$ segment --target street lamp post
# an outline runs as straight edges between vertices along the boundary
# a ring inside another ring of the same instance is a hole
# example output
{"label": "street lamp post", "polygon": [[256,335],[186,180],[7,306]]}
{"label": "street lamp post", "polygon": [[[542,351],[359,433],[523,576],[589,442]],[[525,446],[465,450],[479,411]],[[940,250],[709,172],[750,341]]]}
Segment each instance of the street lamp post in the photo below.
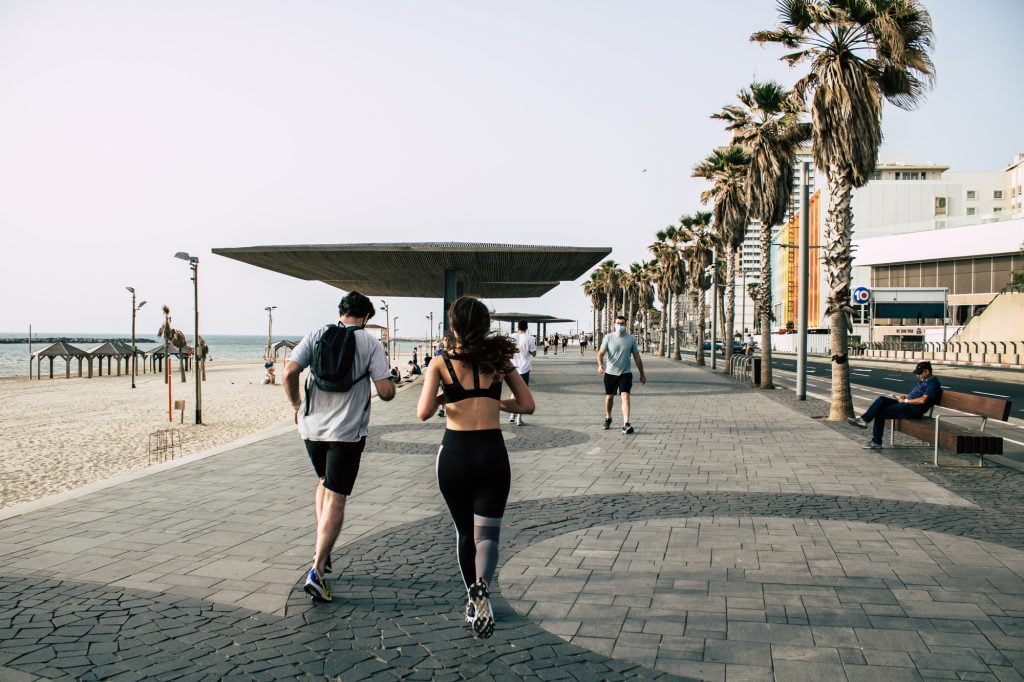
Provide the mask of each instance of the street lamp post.
{"label": "street lamp post", "polygon": [[202,407],[201,380],[199,364],[200,343],[199,332],[198,289],[198,258],[190,255],[186,252],[177,252],[175,257],[189,262],[192,273],[192,280],[194,284],[194,321],[195,329],[194,333],[193,352],[194,377],[196,393],[195,425],[202,425]]}
{"label": "street lamp post", "polygon": [[268,340],[266,350],[266,360],[270,360],[273,354],[272,349],[272,311],[278,306],[269,306],[264,308],[268,313]]}
{"label": "street lamp post", "polygon": [[397,329],[398,329],[397,324],[398,316],[394,316],[392,319],[392,332],[391,336],[393,337],[393,348],[395,356],[394,358],[394,362],[398,363],[398,352]]}
{"label": "street lamp post", "polygon": [[146,300],[136,305],[136,294],[133,287],[125,287],[132,294],[132,347],[131,370],[131,388],[136,388],[135,380],[137,371],[136,340],[136,315],[137,311],[146,304]]}
{"label": "street lamp post", "polygon": [[429,320],[428,335],[429,339],[428,352],[432,352],[433,342],[433,325],[434,327],[433,319],[433,315],[432,310],[429,315],[425,317]]}
{"label": "street lamp post", "polygon": [[390,362],[392,357],[391,346],[391,337],[390,326],[391,328],[389,313],[389,307],[385,300],[381,299],[382,306],[381,309],[385,311],[386,319],[385,329],[389,333],[386,351]]}

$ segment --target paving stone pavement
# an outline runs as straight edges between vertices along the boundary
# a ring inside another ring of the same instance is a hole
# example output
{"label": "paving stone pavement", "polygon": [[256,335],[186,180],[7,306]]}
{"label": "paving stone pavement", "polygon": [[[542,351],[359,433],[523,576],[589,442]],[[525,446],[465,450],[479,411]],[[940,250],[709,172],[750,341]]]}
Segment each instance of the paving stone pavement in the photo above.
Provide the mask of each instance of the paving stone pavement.
{"label": "paving stone pavement", "polygon": [[506,424],[514,487],[502,532],[502,560],[493,596],[500,627],[491,640],[473,640],[462,619],[463,594],[454,557],[453,534],[432,471],[442,420],[421,424],[413,419],[415,391],[374,406],[372,433],[335,557],[334,604],[311,606],[300,588],[312,547],[312,476],[300,442],[291,433],[0,522],[0,679],[281,678],[402,679],[655,679],[1024,679],[1024,524],[1020,523],[1021,474],[1000,469],[926,469],[912,450],[863,451],[858,443],[864,432],[814,419],[821,405],[795,404],[686,365],[648,357],[650,383],[634,391],[634,436],[601,430],[601,386],[591,357],[570,356],[539,358],[532,377],[539,410],[521,428]]}

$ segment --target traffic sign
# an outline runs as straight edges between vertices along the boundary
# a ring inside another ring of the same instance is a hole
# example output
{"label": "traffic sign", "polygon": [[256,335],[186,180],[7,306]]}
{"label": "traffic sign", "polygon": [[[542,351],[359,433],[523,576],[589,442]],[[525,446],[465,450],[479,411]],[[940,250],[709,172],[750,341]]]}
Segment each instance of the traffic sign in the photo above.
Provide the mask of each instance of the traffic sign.
{"label": "traffic sign", "polygon": [[869,289],[864,287],[857,287],[852,294],[853,302],[858,305],[867,305],[871,299],[871,293]]}

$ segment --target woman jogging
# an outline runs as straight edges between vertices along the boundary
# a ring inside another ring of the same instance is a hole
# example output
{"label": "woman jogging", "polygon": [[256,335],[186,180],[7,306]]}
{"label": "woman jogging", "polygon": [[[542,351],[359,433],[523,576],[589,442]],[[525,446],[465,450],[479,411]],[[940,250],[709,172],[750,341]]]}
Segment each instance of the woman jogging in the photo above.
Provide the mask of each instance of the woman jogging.
{"label": "woman jogging", "polygon": [[[511,476],[509,461],[499,424],[501,411],[517,414],[532,414],[535,406],[531,393],[510,361],[517,348],[505,335],[491,335],[489,312],[483,303],[471,297],[461,297],[449,308],[449,324],[455,336],[455,347],[446,354],[434,357],[426,371],[417,410],[418,419],[426,422],[443,403],[446,413],[446,429],[437,455],[436,472],[439,486],[456,526],[458,563],[468,594],[466,617],[477,637],[490,637],[495,624],[488,591],[497,565],[500,526],[509,492]],[[514,397],[501,401],[502,382],[510,387]]]}

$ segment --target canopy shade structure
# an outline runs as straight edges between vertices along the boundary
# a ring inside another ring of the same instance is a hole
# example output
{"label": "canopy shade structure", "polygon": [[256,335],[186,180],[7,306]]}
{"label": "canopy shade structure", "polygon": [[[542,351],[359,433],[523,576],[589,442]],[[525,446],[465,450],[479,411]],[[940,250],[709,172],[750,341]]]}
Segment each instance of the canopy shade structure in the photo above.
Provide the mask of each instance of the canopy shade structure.
{"label": "canopy shade structure", "polygon": [[528,322],[559,323],[572,322],[576,320],[561,318],[548,315],[510,312],[511,313],[495,313],[491,315],[491,319],[502,321],[514,321],[524,320]]}
{"label": "canopy shade structure", "polygon": [[49,378],[53,380],[53,366],[55,358],[63,358],[66,362],[66,378],[70,378],[70,360],[75,357],[78,361],[78,373],[81,377],[82,367],[82,359],[88,357],[87,352],[63,341],[58,341],[46,347],[32,353],[30,357],[30,379],[32,372],[32,361],[35,360],[36,368],[36,378],[41,379],[41,370],[42,358],[49,358]]}
{"label": "canopy shade structure", "polygon": [[560,318],[548,315],[510,312],[504,313],[495,313],[491,315],[491,320],[503,321],[507,321],[511,323],[510,327],[512,332],[514,332],[516,323],[521,320],[528,322],[532,322],[536,324],[536,333],[537,337],[546,336],[547,323],[560,323],[575,322],[575,320]]}
{"label": "canopy shade structure", "polygon": [[265,246],[214,248],[213,253],[304,280],[317,280],[346,291],[358,291],[369,296],[444,297],[446,313],[449,305],[458,296],[467,295],[485,298],[525,298],[542,296],[561,282],[575,280],[612,252],[610,247],[571,247],[483,243],[431,242],[425,243],[381,243]]}

